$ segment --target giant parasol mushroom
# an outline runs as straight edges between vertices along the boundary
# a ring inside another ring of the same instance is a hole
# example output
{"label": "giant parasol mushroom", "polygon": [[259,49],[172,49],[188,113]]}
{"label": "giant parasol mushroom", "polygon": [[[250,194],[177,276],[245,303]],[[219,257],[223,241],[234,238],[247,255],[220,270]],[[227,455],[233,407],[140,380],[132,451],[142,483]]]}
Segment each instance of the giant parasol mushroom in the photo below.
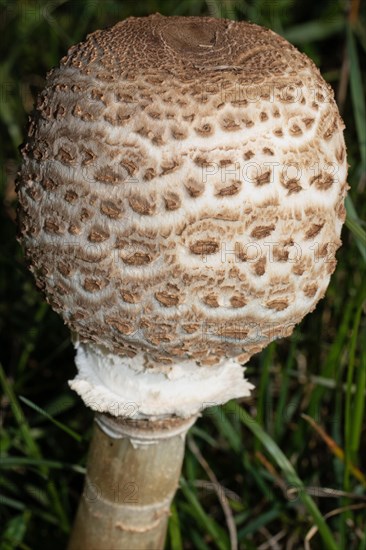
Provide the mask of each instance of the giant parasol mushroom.
{"label": "giant parasol mushroom", "polygon": [[177,486],[184,453],[184,435],[206,405],[248,395],[253,387],[243,376],[243,364],[277,337],[290,335],[294,327],[323,297],[336,264],[335,256],[345,215],[347,165],[342,123],[332,92],[313,63],[280,36],[256,25],[206,17],[167,17],[157,14],[143,18],[129,18],[106,30],[92,33],[84,42],[72,47],[57,69],[51,70],[31,118],[18,182],[20,234],[32,272],[51,306],[62,316],[74,335],[78,373],[70,385],[97,414],[83,496],[69,546],[70,550],[90,548],[162,548],[171,501]]}

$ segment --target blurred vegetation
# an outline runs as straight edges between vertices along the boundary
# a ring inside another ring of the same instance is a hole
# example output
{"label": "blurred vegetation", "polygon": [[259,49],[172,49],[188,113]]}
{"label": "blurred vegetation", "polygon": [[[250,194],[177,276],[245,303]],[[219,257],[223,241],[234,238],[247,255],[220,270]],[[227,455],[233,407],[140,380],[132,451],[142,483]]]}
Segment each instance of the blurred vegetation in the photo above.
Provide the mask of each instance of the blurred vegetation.
{"label": "blurred vegetation", "polygon": [[168,15],[207,15],[248,20],[268,27],[287,38],[313,59],[333,88],[346,126],[350,191],[347,201],[347,224],[342,235],[344,245],[337,254],[338,267],[325,298],[299,326],[291,338],[274,343],[251,361],[246,372],[257,388],[251,400],[208,409],[190,433],[180,489],[172,508],[167,549],[267,549],[332,548],[366,550],[366,423],[364,410],[366,381],[366,324],[365,320],[366,276],[366,115],[365,111],[366,27],[365,2],[338,0],[217,1],[183,0],[178,1],[58,0],[0,0],[1,61],[0,66],[0,173],[1,215],[0,284],[1,293],[0,342],[0,550],[52,548],[64,549],[81,488],[93,415],[69,388],[66,381],[74,376],[73,353],[67,330],[38,294],[16,239],[14,182],[19,160],[18,150],[36,93],[42,88],[46,72],[77,42],[89,32],[110,25],[126,17],[158,12]]}

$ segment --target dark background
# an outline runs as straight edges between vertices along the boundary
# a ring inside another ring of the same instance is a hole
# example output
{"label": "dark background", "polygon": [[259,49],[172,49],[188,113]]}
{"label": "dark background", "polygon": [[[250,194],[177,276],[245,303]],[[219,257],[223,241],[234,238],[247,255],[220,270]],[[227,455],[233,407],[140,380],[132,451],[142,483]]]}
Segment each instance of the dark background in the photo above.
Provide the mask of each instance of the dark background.
{"label": "dark background", "polygon": [[[16,199],[14,185],[27,118],[47,71],[58,63],[69,47],[96,29],[106,27],[130,15],[141,16],[159,11],[165,15],[211,15],[251,21],[268,27],[285,37],[313,59],[333,88],[346,128],[350,191],[347,201],[347,222],[342,234],[343,246],[337,254],[338,266],[325,297],[288,340],[277,341],[249,362],[247,374],[257,387],[250,400],[209,409],[190,432],[181,486],[172,509],[167,549],[228,549],[236,531],[239,549],[306,548],[306,536],[312,549],[328,547],[325,538],[310,530],[315,523],[306,495],[311,495],[319,512],[333,532],[339,548],[366,549],[366,447],[364,406],[366,381],[366,325],[365,321],[366,215],[366,130],[365,113],[366,21],[365,3],[327,0],[231,1],[168,1],[66,0],[0,0],[1,61],[0,66],[0,193],[1,197],[0,302],[0,549],[64,549],[81,487],[93,415],[67,386],[75,371],[68,330],[43,300],[25,266],[22,251],[16,241]],[[224,515],[223,498],[229,505]],[[289,461],[284,463],[280,448]]]}

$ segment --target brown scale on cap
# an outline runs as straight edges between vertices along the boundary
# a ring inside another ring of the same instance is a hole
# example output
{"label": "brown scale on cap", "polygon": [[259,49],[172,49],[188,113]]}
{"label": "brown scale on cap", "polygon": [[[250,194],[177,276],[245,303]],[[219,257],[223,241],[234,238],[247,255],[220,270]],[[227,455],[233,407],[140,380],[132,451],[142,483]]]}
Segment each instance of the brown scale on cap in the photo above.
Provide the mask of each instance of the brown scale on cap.
{"label": "brown scale on cap", "polygon": [[278,336],[288,335],[324,294],[334,267],[343,219],[347,171],[343,126],[331,91],[312,62],[277,34],[253,24],[202,17],[164,17],[158,14],[144,18],[129,18],[104,31],[97,31],[70,49],[58,68],[51,71],[32,115],[18,183],[21,238],[38,284],[52,305],[83,341],[101,344],[114,353],[131,356],[141,350],[149,351],[152,362],[196,360],[198,364],[215,364],[223,357],[237,356],[244,362]]}

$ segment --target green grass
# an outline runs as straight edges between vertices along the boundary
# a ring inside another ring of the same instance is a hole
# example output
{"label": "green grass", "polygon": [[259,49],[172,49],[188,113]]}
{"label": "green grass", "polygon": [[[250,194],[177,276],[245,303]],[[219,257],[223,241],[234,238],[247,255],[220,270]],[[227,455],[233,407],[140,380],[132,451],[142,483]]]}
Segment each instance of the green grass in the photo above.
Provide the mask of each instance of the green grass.
{"label": "green grass", "polygon": [[[257,385],[252,398],[207,409],[189,434],[218,481],[214,483],[191,445],[187,449],[181,482],[172,510],[166,549],[230,549],[230,534],[220,496],[227,500],[240,549],[266,549],[277,540],[278,548],[366,550],[366,457],[365,393],[366,389],[366,128],[365,107],[366,21],[365,4],[349,19],[346,1],[303,2],[299,0],[207,1],[183,0],[175,3],[159,0],[143,2],[60,0],[55,2],[28,0],[0,1],[0,23],[4,53],[0,63],[0,192],[1,196],[0,301],[0,550],[49,548],[64,549],[81,490],[93,415],[66,384],[74,376],[73,355],[68,332],[61,321],[44,303],[26,269],[22,252],[16,241],[14,179],[19,161],[18,149],[35,94],[43,87],[45,73],[64,55],[68,47],[95,29],[107,26],[127,16],[153,13],[193,15],[204,14],[249,20],[273,28],[314,59],[337,93],[345,58],[348,63],[348,82],[340,105],[346,128],[350,191],[347,200],[347,222],[342,234],[343,246],[337,254],[338,266],[326,295],[314,311],[296,329],[291,338],[278,341],[249,362],[246,375]],[[319,430],[306,419],[312,418]]]}

